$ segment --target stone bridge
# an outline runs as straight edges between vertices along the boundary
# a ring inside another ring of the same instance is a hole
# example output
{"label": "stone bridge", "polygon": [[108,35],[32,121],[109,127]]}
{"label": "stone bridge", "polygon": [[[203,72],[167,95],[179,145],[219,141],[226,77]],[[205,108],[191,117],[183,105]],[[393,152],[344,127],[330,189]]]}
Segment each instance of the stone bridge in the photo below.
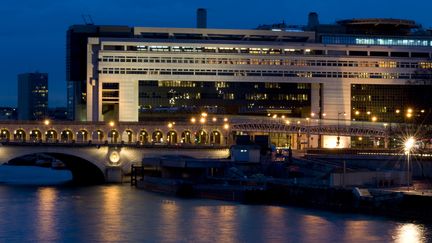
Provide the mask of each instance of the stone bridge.
{"label": "stone bridge", "polygon": [[158,122],[73,122],[44,121],[26,122],[21,121],[11,122],[0,122],[0,141],[59,143],[126,144],[182,144],[205,145],[228,145],[233,143],[233,134],[245,133],[283,133],[317,135],[357,136],[386,137],[388,131],[386,123],[363,123],[348,121],[325,120],[295,119],[289,120],[280,118],[276,119],[264,117],[234,117],[228,118],[215,117],[203,120],[194,118],[189,121],[168,122],[164,121]]}
{"label": "stone bridge", "polygon": [[169,155],[185,155],[197,158],[227,158],[229,155],[229,150],[223,147],[205,146],[198,147],[190,146],[146,146],[136,145],[132,146],[120,145],[66,144],[58,143],[54,144],[44,143],[28,143],[4,142],[0,147],[0,152],[2,163],[6,163],[13,159],[28,155],[39,154],[46,154],[60,160],[65,163],[67,168],[72,172],[73,180],[79,183],[87,183],[120,182],[124,174],[130,173],[131,164],[137,162],[141,162],[143,157],[151,157]]}

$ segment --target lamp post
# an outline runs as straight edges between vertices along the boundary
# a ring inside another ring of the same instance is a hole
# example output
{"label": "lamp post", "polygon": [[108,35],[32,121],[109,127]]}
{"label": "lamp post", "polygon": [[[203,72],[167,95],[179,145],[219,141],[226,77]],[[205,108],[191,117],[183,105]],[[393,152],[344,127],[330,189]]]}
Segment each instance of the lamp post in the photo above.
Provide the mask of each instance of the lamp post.
{"label": "lamp post", "polygon": [[325,119],[326,115],[326,113],[324,113],[320,112],[319,123],[319,130],[318,143],[318,147],[321,148],[322,146],[322,141],[323,137],[322,133],[321,129],[322,131],[322,123],[324,122],[323,120]]}
{"label": "lamp post", "polygon": [[407,176],[406,174],[407,180],[407,186],[409,190],[410,182],[410,177],[411,179],[410,170],[410,157],[411,151],[414,146],[415,142],[415,140],[413,137],[409,137],[405,142],[404,145],[404,149],[405,153],[407,156]]}
{"label": "lamp post", "polygon": [[[379,146],[379,144],[377,140],[376,142],[376,137],[373,137],[373,148],[375,148]],[[375,123],[378,119],[376,116],[373,116],[371,119],[372,122]],[[374,126],[375,124],[373,124],[373,125]]]}
{"label": "lamp post", "polygon": [[337,132],[337,139],[336,146],[339,147],[340,143],[340,131],[339,133],[340,125],[340,115],[346,116],[346,113],[344,112],[338,112],[338,117]]}
{"label": "lamp post", "polygon": [[[361,135],[363,132],[363,120],[362,118],[361,125],[362,125],[361,127],[360,134],[358,138],[358,140],[360,144],[360,148],[362,148],[362,135]],[[358,118],[360,115],[360,111],[358,110],[356,110],[355,113],[354,112],[356,118],[355,119],[356,122],[358,123],[359,118]],[[358,147],[357,145],[356,147]]]}
{"label": "lamp post", "polygon": [[308,117],[307,116],[306,120],[308,124],[307,127],[307,147],[309,150],[310,146],[310,118]]}

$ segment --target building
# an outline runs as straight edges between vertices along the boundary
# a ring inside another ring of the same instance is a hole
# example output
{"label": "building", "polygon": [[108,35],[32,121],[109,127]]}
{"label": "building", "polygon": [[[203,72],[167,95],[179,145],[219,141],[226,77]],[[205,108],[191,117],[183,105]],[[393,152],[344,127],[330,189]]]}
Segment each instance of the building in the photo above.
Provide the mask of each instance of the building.
{"label": "building", "polygon": [[[432,38],[430,31],[425,30],[413,21],[393,19],[357,19],[343,20],[331,25],[320,24],[317,13],[311,13],[307,26],[290,26],[285,24],[263,25],[254,30],[242,30],[191,28],[163,28],[123,27],[124,32],[110,33],[83,34],[82,41],[87,38],[86,47],[79,50],[82,54],[80,59],[68,58],[69,63],[79,63],[81,72],[74,93],[80,95],[80,105],[87,115],[82,120],[95,121],[119,120],[124,121],[140,121],[155,117],[154,113],[172,116],[201,112],[242,115],[262,115],[275,114],[290,117],[312,117],[330,120],[345,120],[395,122],[430,119],[431,110],[428,97],[432,90],[431,79],[432,64],[431,60]],[[73,29],[86,28],[98,29],[103,26],[72,26],[68,33]],[[68,46],[73,46],[73,41],[69,40]],[[87,67],[83,64],[85,58]]]}
{"label": "building", "polygon": [[39,120],[43,119],[47,116],[48,102],[48,74],[35,72],[36,73],[24,73],[18,75],[18,120]]}
{"label": "building", "polygon": [[87,97],[86,99],[87,69],[87,45],[89,37],[107,37],[128,38],[132,37],[132,28],[125,26],[97,26],[90,24],[85,25],[74,25],[69,28],[67,32],[66,55],[66,69],[67,91],[67,105],[68,111],[67,111],[69,120],[86,121],[86,111]]}

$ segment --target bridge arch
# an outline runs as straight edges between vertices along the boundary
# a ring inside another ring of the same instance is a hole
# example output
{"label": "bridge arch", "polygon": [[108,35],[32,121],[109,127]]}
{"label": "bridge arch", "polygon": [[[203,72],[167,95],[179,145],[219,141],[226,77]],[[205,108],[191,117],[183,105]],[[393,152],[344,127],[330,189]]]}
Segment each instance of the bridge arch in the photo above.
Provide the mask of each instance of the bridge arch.
{"label": "bridge arch", "polygon": [[56,142],[57,140],[57,131],[53,129],[50,129],[45,132],[45,138],[46,142]]}
{"label": "bridge arch", "polygon": [[222,140],[221,136],[221,132],[217,130],[213,130],[210,134],[210,143],[213,144],[221,144]]}
{"label": "bridge arch", "polygon": [[24,129],[20,128],[14,131],[14,141],[24,142],[26,139],[26,133]]}
{"label": "bridge arch", "polygon": [[63,130],[60,135],[60,141],[63,142],[71,142],[73,139],[73,132],[69,129],[65,129],[67,130]]}
{"label": "bridge arch", "polygon": [[134,133],[132,129],[126,129],[122,134],[122,141],[124,141],[126,143],[133,143],[134,141]]}
{"label": "bridge arch", "polygon": [[39,154],[44,154],[61,161],[66,165],[66,169],[70,170],[73,176],[73,182],[80,184],[99,184],[105,182],[105,173],[107,162],[105,159],[100,159],[106,157],[107,149],[97,149],[94,147],[81,147],[70,149],[70,147],[54,146],[3,146],[0,147],[4,162],[15,161],[21,157]]}
{"label": "bridge arch", "polygon": [[186,130],[182,132],[181,137],[181,142],[187,144],[191,144],[193,142],[192,139],[192,132],[190,130]]}
{"label": "bridge arch", "polygon": [[119,133],[116,129],[112,129],[108,134],[108,139],[110,143],[118,143],[119,141]]}
{"label": "bridge arch", "polygon": [[8,129],[6,129],[4,128],[0,130],[0,139],[3,141],[9,141],[10,139],[10,133]]}
{"label": "bridge arch", "polygon": [[196,140],[196,143],[199,144],[207,144],[208,142],[208,134],[206,130],[202,129],[198,131],[195,136]]}
{"label": "bridge arch", "polygon": [[173,144],[177,143],[178,139],[178,136],[176,131],[174,130],[170,130],[169,132],[168,130],[167,137],[167,143],[169,144]]}
{"label": "bridge arch", "polygon": [[149,135],[147,131],[143,129],[141,130],[140,131],[138,136],[138,140],[141,144],[145,144],[149,143]]}
{"label": "bridge arch", "polygon": [[29,133],[29,140],[33,142],[37,142],[41,141],[42,137],[42,132],[38,129],[32,129]]}
{"label": "bridge arch", "polygon": [[89,132],[87,130],[83,129],[82,129],[77,132],[76,133],[76,141],[79,142],[87,142],[89,139],[89,135],[88,137]]}
{"label": "bridge arch", "polygon": [[155,143],[159,143],[163,142],[163,134],[161,130],[155,130],[152,134],[152,142]]}
{"label": "bridge arch", "polygon": [[96,142],[103,142],[104,136],[104,132],[100,129],[93,131],[92,136],[92,140]]}

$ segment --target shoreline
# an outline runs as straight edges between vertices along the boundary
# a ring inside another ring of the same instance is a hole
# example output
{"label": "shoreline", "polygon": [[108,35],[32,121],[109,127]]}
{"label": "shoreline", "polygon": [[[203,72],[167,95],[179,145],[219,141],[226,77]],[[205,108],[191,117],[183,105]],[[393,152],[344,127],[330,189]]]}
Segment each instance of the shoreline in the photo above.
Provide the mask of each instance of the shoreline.
{"label": "shoreline", "polygon": [[267,181],[261,185],[229,185],[205,183],[193,183],[180,180],[160,178],[154,180],[154,176],[150,182],[145,180],[139,181],[137,188],[159,193],[185,198],[197,198],[237,202],[243,204],[291,206],[324,210],[340,213],[350,213],[381,216],[399,220],[420,221],[427,223],[432,222],[432,211],[429,209],[432,204],[432,195],[422,195],[411,192],[394,191],[369,189],[376,195],[364,197],[357,197],[353,192],[353,188],[329,188],[300,185],[290,185],[279,182],[271,181]]}

